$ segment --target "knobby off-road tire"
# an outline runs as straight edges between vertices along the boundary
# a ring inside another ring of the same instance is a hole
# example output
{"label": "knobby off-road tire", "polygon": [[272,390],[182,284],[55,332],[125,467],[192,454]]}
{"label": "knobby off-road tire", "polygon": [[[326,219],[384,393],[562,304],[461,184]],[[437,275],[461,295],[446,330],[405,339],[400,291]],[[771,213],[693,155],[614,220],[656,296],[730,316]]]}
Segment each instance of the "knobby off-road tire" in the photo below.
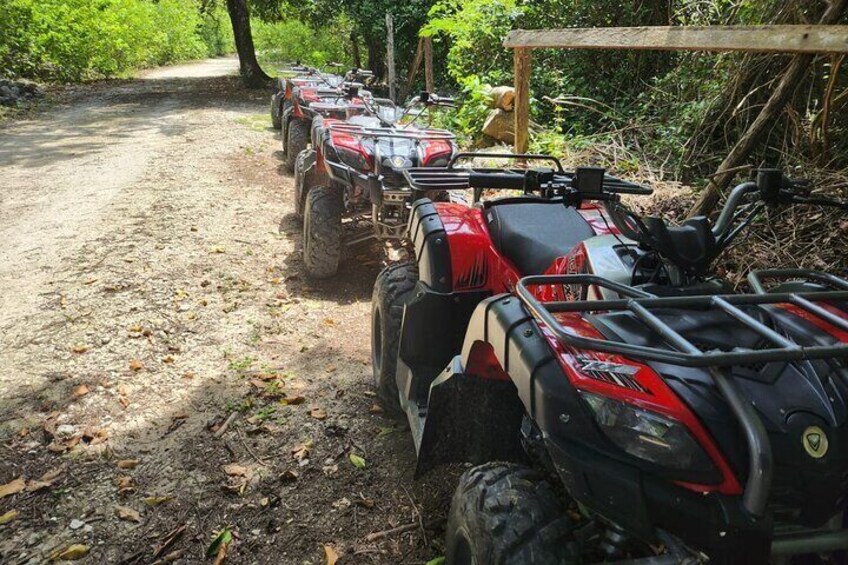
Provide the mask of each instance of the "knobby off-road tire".
{"label": "knobby off-road tire", "polygon": [[341,220],[344,206],[342,193],[340,189],[329,186],[316,186],[309,189],[305,198],[303,233],[303,258],[308,276],[319,279],[332,277],[337,272],[341,256],[342,246],[341,236],[342,232]]}
{"label": "knobby off-road tire", "polygon": [[371,345],[373,370],[375,387],[379,398],[386,409],[396,414],[400,413],[400,407],[396,376],[396,367],[400,341],[401,324],[404,306],[412,296],[418,279],[418,269],[414,261],[391,264],[382,270],[375,281],[372,297],[372,340]]}
{"label": "knobby off-road tire", "polygon": [[272,96],[271,101],[271,109],[272,127],[277,130],[281,130],[282,126],[282,105],[278,101],[276,96]]}
{"label": "knobby off-road tire", "polygon": [[310,136],[309,123],[301,119],[293,119],[288,123],[287,134],[287,138],[285,151],[287,171],[293,172],[296,160],[301,151],[307,148]]}
{"label": "knobby off-road tire", "polygon": [[558,565],[578,563],[579,553],[570,535],[571,523],[552,488],[536,471],[520,465],[508,463],[489,463],[472,468],[464,473],[453,497],[447,527],[446,565]]}
{"label": "knobby off-road tire", "polygon": [[306,169],[307,159],[309,156],[309,150],[303,150],[297,157],[294,169],[294,181],[293,200],[295,213],[298,218],[303,218],[306,197],[314,181],[313,175],[309,174]]}

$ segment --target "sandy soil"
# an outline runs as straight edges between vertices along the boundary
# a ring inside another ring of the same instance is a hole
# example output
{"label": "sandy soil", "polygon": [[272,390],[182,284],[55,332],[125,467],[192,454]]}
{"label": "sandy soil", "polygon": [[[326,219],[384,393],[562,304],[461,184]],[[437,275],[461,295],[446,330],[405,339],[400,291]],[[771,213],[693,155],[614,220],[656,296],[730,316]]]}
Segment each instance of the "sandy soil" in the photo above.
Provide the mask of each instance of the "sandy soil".
{"label": "sandy soil", "polygon": [[[54,95],[55,101],[28,119],[7,124],[0,132],[0,481],[0,557],[3,563],[41,563],[79,543],[87,563],[212,562],[205,555],[216,533],[227,527],[233,534],[228,563],[325,563],[327,551],[341,556],[339,563],[423,563],[440,555],[444,513],[454,482],[441,475],[413,481],[414,450],[404,425],[381,414],[370,388],[369,322],[371,285],[384,259],[379,249],[357,249],[334,281],[317,285],[301,275],[300,225],[291,210],[291,178],[283,172],[278,135],[268,127],[267,93],[242,90],[234,76],[235,59],[217,59],[147,72],[140,79],[77,87]],[[364,467],[354,466],[350,455],[364,459]],[[368,536],[400,527],[400,532]]]}

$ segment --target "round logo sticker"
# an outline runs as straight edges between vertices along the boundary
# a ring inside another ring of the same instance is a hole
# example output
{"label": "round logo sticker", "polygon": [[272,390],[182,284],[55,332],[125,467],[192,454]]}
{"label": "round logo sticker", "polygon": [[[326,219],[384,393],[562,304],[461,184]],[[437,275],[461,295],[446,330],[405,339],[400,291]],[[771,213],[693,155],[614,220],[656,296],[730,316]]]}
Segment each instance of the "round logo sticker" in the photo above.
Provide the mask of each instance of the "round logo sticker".
{"label": "round logo sticker", "polygon": [[820,428],[816,426],[810,426],[804,430],[802,437],[802,443],[805,450],[810,456],[817,459],[822,457],[826,454],[829,445],[827,437],[824,431]]}

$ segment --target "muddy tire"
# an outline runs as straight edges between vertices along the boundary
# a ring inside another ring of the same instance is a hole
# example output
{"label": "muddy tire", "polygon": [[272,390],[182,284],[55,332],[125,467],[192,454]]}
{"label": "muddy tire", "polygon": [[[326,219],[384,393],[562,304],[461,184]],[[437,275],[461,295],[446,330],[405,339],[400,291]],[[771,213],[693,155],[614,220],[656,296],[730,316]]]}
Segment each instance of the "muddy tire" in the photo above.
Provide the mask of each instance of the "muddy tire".
{"label": "muddy tire", "polygon": [[379,398],[386,409],[394,413],[400,413],[399,395],[396,380],[396,367],[400,341],[401,324],[404,306],[411,297],[418,280],[418,269],[414,261],[391,264],[380,272],[375,282],[372,297],[371,336],[372,365],[374,376],[374,383]]}
{"label": "muddy tire", "polygon": [[293,119],[288,123],[286,145],[285,149],[286,165],[288,171],[293,172],[298,154],[308,147],[310,134],[309,127],[309,123],[301,119]]}
{"label": "muddy tire", "polygon": [[274,129],[279,130],[282,128],[282,107],[281,103],[279,103],[276,95],[271,97],[271,114],[272,126]]}
{"label": "muddy tire", "polygon": [[337,273],[340,260],[342,247],[341,237],[342,227],[341,222],[344,205],[342,190],[329,186],[316,186],[309,189],[305,198],[303,232],[303,258],[307,273],[311,278],[322,279],[331,277]]}
{"label": "muddy tire", "polygon": [[314,183],[314,175],[310,173],[307,169],[310,164],[310,150],[303,150],[297,157],[294,168],[294,180],[293,201],[295,213],[298,218],[303,218],[306,195]]}
{"label": "muddy tire", "polygon": [[571,523],[552,488],[536,471],[520,465],[507,463],[489,463],[472,468],[463,474],[452,500],[446,535],[446,565],[558,565],[578,563],[579,554],[571,537]]}

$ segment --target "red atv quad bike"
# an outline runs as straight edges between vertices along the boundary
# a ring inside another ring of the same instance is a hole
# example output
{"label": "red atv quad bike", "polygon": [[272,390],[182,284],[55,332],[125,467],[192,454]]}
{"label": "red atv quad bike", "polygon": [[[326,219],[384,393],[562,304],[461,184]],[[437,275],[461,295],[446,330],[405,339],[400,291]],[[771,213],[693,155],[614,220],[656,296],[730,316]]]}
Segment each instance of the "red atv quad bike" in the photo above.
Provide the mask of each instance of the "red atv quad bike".
{"label": "red atv quad bike", "polygon": [[[358,93],[366,112],[342,120],[319,117],[312,122],[312,147],[299,156],[295,172],[295,209],[304,219],[303,257],[308,274],[314,278],[329,278],[337,273],[343,248],[371,240],[399,240],[404,238],[412,201],[427,196],[434,200],[447,200],[450,194],[445,191],[419,191],[409,186],[403,173],[410,167],[445,166],[457,151],[454,134],[445,130],[415,126],[417,119],[434,108],[455,106],[452,99],[425,92],[412,99],[403,112],[389,100],[373,98],[369,93]],[[361,227],[356,231],[346,231],[343,224]],[[411,122],[400,124],[408,116],[412,116]]]}
{"label": "red atv quad bike", "polygon": [[[335,74],[323,72],[318,69],[295,63],[289,67],[280,70],[279,75],[275,82],[274,91],[271,97],[271,117],[273,129],[282,129],[282,122],[285,109],[290,105],[294,88],[300,86],[322,86],[333,88],[342,82],[343,78]],[[332,62],[330,66],[341,66]]]}
{"label": "red atv quad bike", "polygon": [[360,90],[365,94],[363,81],[373,78],[373,72],[359,69],[354,69],[347,73],[343,79],[334,86],[323,84],[307,84],[294,87],[290,104],[283,110],[281,135],[287,169],[293,173],[297,156],[308,146],[310,139],[310,128],[314,118],[320,116],[344,120],[349,115],[348,106],[360,107],[362,103],[359,97]]}
{"label": "red atv quad bike", "polygon": [[834,563],[848,546],[844,525],[848,471],[848,281],[826,273],[797,269],[773,269],[749,274],[750,293],[739,293],[714,275],[713,264],[759,213],[796,202],[848,208],[846,203],[816,197],[777,170],[760,170],[755,180],[734,188],[715,224],[700,216],[675,227],[658,218],[640,217],[621,204],[620,194],[649,192],[589,167],[566,173],[553,158],[551,169],[410,169],[406,175],[415,190],[518,189],[524,194],[465,206],[421,200],[414,203],[408,229],[416,260],[387,267],[375,282],[372,307],[372,352],[376,387],[385,403],[407,415],[418,454],[417,475],[449,461],[477,464],[463,474],[453,498],[446,533],[447,564],[708,563],[750,564],[795,562]]}

